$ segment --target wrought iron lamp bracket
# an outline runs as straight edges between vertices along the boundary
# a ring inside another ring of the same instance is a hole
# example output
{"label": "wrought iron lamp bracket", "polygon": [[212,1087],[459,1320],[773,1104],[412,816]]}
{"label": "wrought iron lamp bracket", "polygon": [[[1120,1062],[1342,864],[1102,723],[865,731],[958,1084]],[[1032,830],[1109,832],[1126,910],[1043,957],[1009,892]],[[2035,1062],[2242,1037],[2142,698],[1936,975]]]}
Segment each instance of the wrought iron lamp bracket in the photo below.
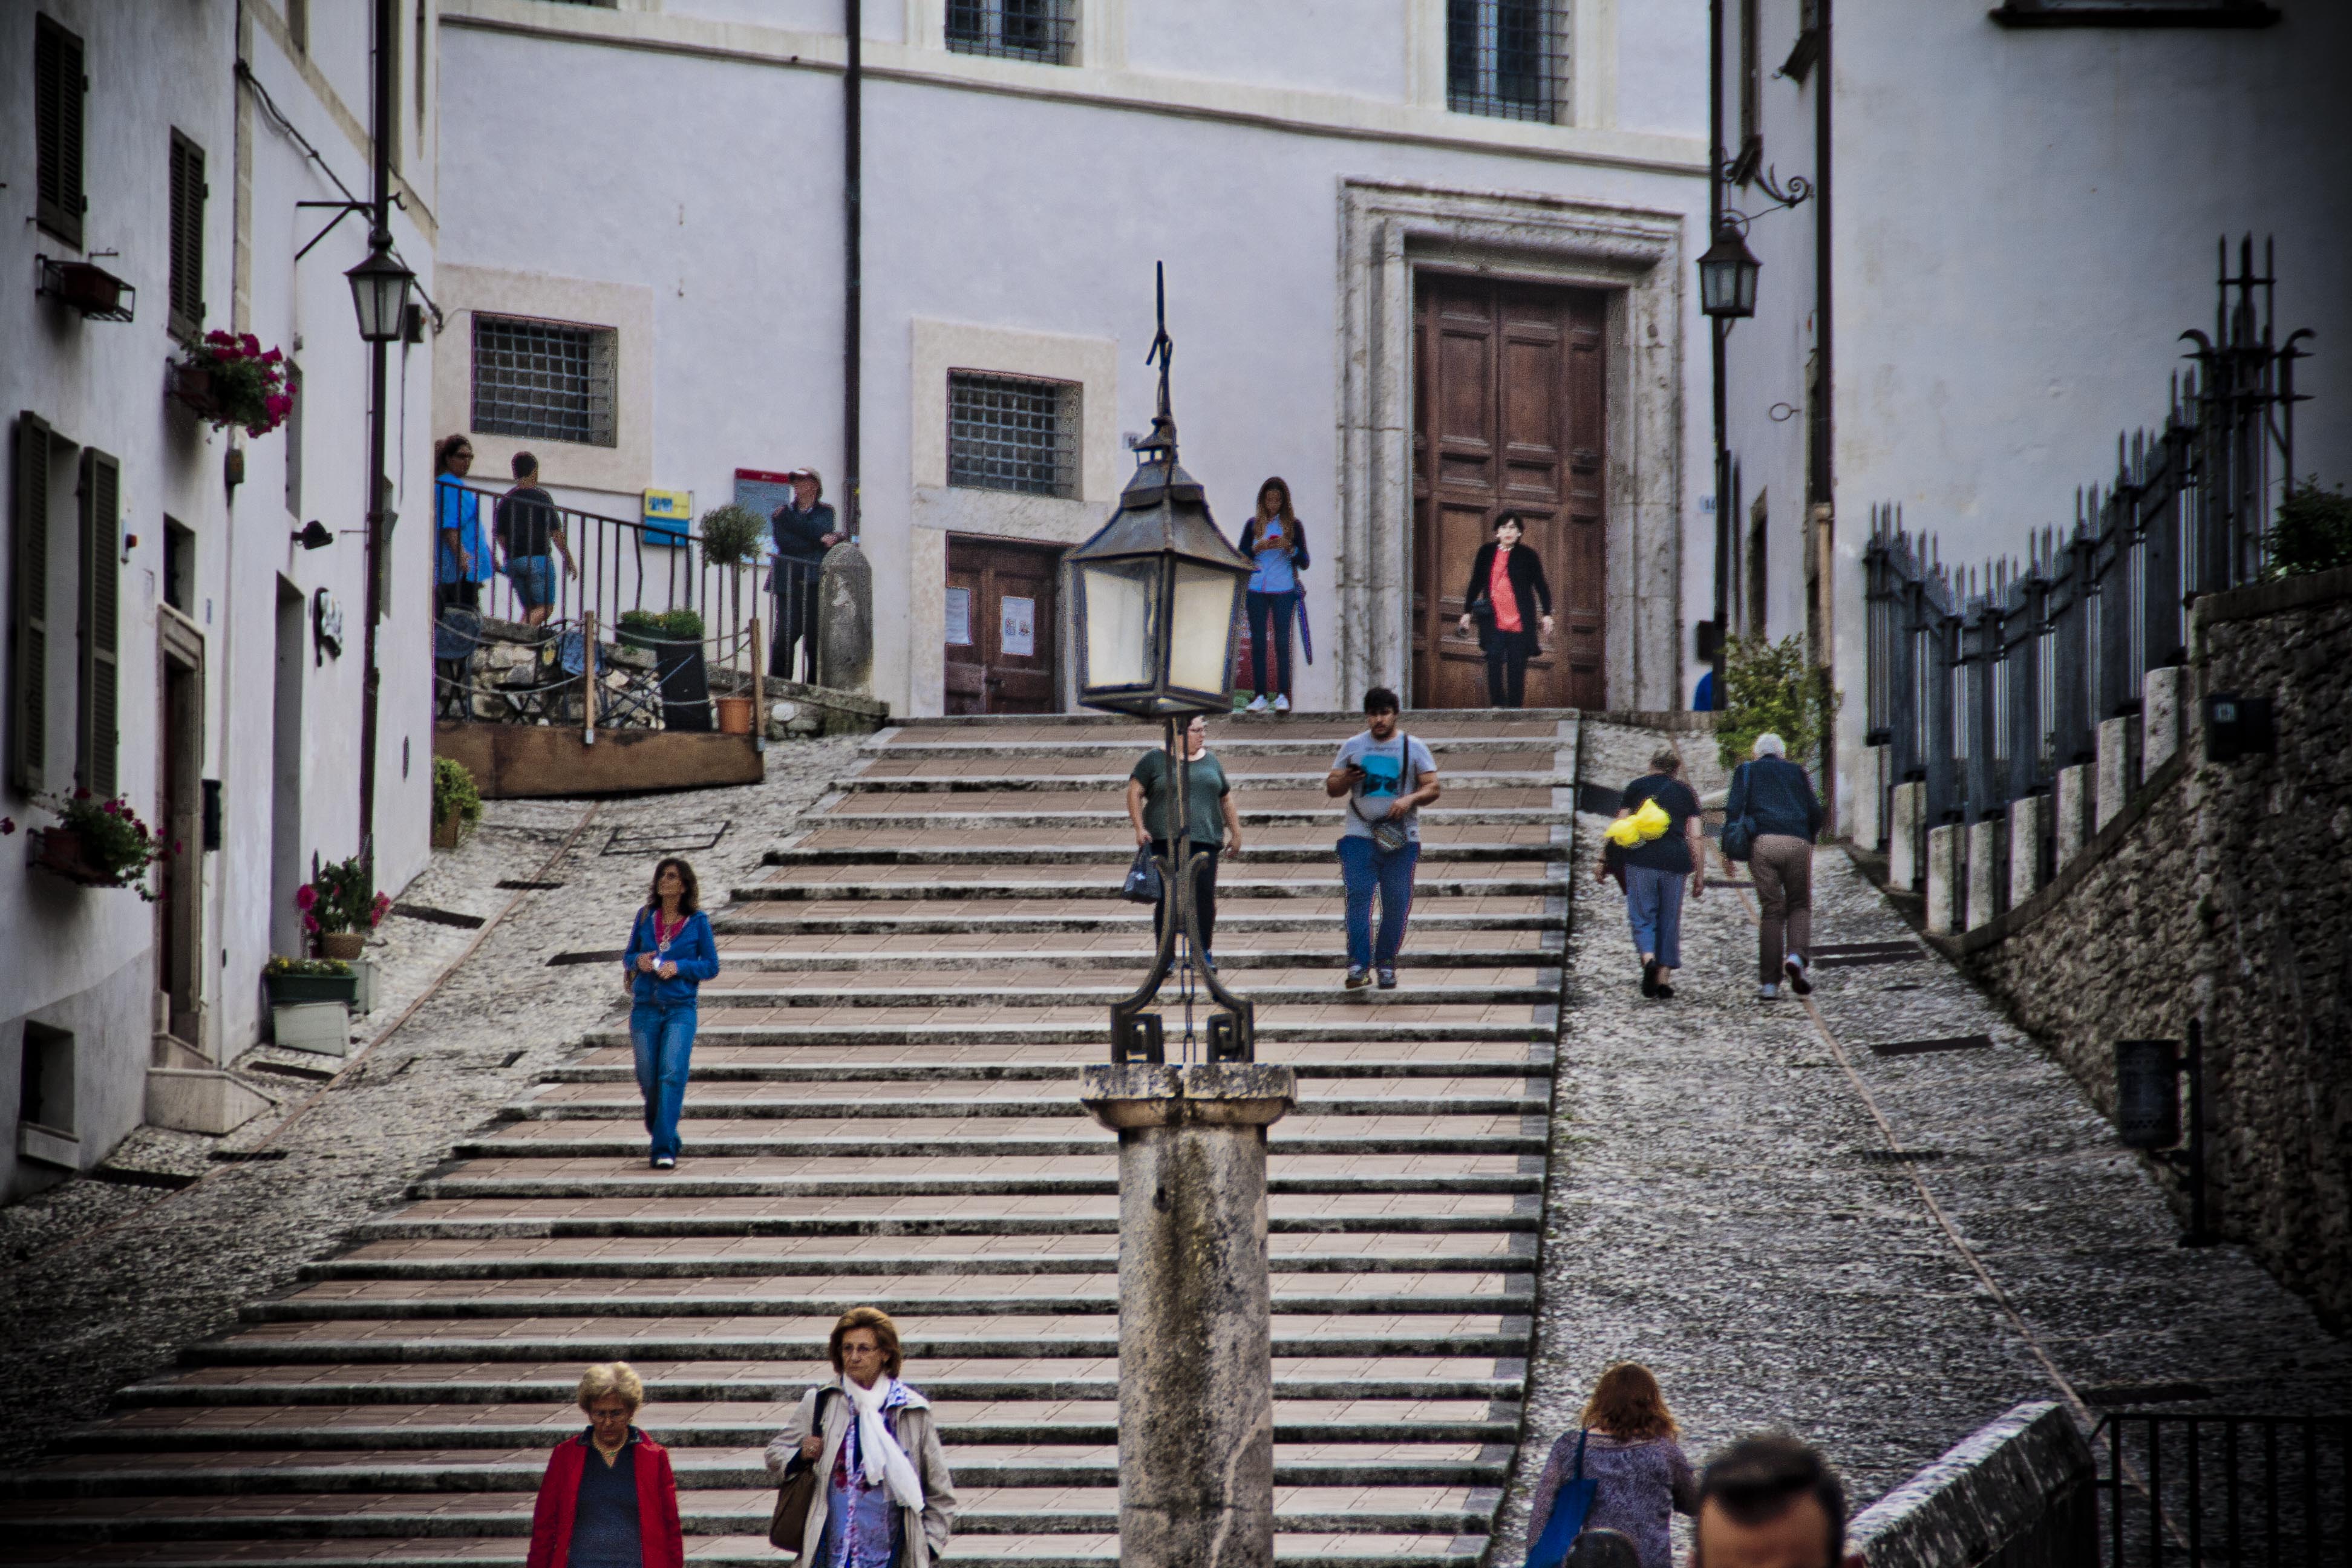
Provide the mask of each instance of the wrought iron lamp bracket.
{"label": "wrought iron lamp bracket", "polygon": [[[1753,214],[1729,207],[1723,209],[1720,221],[1733,226],[1742,238],[1746,237],[1753,222],[1770,212],[1795,207],[1813,195],[1813,184],[1802,175],[1793,175],[1783,184],[1778,182],[1775,167],[1768,166],[1762,173],[1748,171],[1748,176],[1770,201],[1770,205]],[[1727,181],[1736,181],[1739,166],[1736,162],[1721,165],[1718,176]]]}

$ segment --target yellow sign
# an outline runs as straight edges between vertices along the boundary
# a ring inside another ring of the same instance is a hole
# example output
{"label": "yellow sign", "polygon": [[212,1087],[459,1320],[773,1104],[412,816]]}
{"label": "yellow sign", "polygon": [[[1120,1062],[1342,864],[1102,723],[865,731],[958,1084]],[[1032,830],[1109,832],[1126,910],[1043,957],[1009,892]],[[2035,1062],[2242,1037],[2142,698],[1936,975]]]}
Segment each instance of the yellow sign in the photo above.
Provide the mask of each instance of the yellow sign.
{"label": "yellow sign", "polygon": [[648,489],[643,492],[643,518],[647,543],[682,545],[686,542],[687,530],[694,515],[693,491]]}

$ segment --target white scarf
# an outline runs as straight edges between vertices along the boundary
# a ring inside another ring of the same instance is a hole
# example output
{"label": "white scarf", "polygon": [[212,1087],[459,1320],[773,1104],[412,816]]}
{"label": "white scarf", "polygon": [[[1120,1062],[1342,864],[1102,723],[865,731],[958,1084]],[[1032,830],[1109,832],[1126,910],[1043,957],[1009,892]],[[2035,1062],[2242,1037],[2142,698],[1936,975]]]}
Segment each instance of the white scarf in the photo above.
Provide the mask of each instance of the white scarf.
{"label": "white scarf", "polygon": [[880,1412],[895,1384],[887,1375],[878,1377],[871,1389],[861,1387],[845,1373],[839,1382],[856,1414],[864,1478],[867,1486],[886,1482],[894,1500],[901,1506],[919,1510],[925,1505],[924,1494],[916,1468],[885,1426]]}

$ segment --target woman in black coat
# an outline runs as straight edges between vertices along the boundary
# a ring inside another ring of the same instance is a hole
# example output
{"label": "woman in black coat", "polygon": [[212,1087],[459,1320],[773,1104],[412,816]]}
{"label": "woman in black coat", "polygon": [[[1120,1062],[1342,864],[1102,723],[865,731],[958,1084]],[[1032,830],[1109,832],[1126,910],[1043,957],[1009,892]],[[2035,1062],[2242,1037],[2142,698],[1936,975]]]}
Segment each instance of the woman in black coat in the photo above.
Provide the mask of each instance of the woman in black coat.
{"label": "woman in black coat", "polygon": [[1553,629],[1552,597],[1542,566],[1533,549],[1521,545],[1525,527],[1517,512],[1499,513],[1493,524],[1495,538],[1477,551],[1465,592],[1465,609],[1458,629],[1467,637],[1475,621],[1486,659],[1489,706],[1517,709],[1524,706],[1526,666],[1538,646],[1538,634],[1548,637]]}

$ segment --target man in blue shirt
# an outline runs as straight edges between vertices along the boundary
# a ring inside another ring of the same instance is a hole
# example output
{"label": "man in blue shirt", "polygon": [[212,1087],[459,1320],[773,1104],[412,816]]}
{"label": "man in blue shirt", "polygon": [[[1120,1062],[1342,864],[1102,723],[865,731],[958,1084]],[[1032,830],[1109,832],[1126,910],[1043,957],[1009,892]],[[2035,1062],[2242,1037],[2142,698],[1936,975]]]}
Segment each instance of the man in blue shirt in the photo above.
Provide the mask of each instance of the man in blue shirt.
{"label": "man in blue shirt", "polygon": [[1749,866],[1759,896],[1759,999],[1776,1000],[1783,975],[1800,996],[1812,992],[1805,958],[1810,947],[1810,884],[1813,843],[1825,817],[1804,767],[1787,760],[1783,738],[1769,731],[1757,736],[1750,761],[1737,768],[1726,804],[1726,822],[1748,819],[1752,835]]}

